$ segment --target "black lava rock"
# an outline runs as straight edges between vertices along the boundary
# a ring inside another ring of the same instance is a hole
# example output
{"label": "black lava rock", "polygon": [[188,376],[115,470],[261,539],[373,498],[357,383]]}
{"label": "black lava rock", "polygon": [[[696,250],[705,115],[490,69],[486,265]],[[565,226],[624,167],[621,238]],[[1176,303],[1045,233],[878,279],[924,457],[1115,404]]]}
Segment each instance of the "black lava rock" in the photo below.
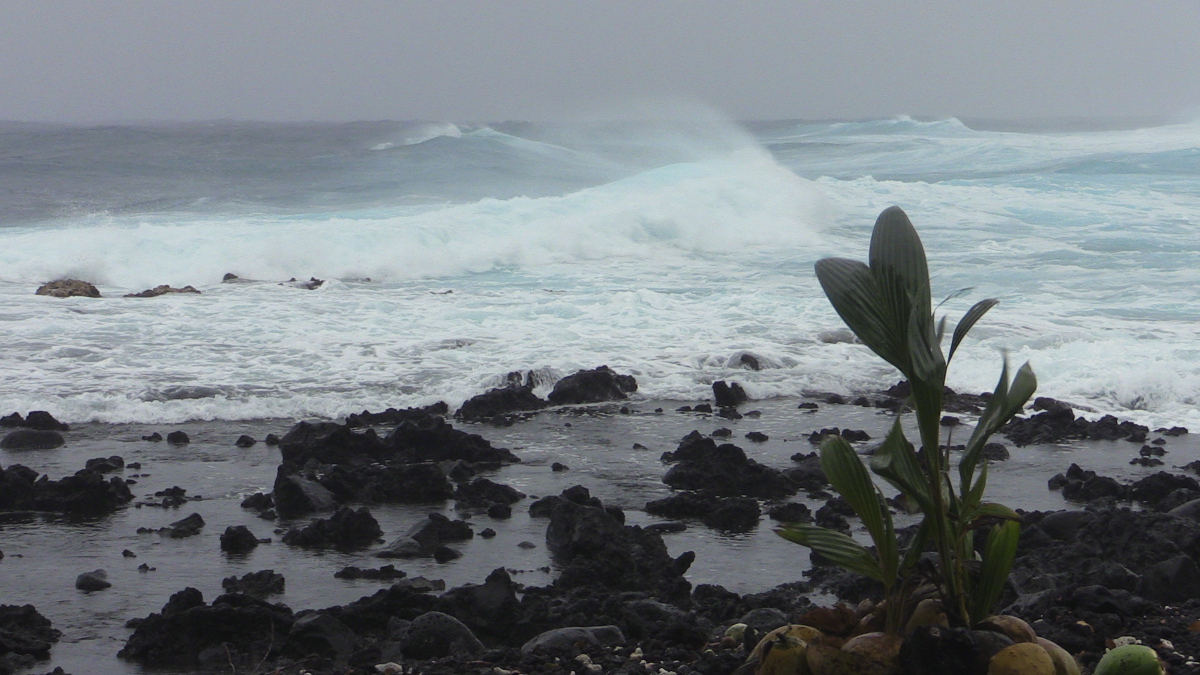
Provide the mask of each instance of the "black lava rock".
{"label": "black lava rock", "polygon": [[64,436],[56,431],[33,429],[17,429],[6,434],[0,441],[0,449],[15,450],[35,450],[52,449],[62,446],[65,442]]}
{"label": "black lava rock", "polygon": [[221,550],[230,553],[238,554],[247,552],[254,549],[258,544],[258,540],[249,530],[246,526],[242,525],[228,527],[221,536],[220,541]]}
{"label": "black lava rock", "polygon": [[637,382],[632,376],[619,374],[613,371],[607,366],[601,366],[592,370],[581,370],[560,380],[548,396],[549,402],[556,405],[593,403],[626,399],[629,393],[637,392]]}
{"label": "black lava rock", "polygon": [[331,548],[347,551],[370,546],[383,534],[377,522],[365,506],[355,510],[348,507],[341,507],[329,519],[317,519],[301,529],[297,528],[288,531],[283,537],[283,542],[287,544],[312,548]]}
{"label": "black lava rock", "polygon": [[719,407],[735,407],[750,400],[749,397],[741,386],[737,382],[729,383],[722,381],[715,381],[712,386],[716,404]]}

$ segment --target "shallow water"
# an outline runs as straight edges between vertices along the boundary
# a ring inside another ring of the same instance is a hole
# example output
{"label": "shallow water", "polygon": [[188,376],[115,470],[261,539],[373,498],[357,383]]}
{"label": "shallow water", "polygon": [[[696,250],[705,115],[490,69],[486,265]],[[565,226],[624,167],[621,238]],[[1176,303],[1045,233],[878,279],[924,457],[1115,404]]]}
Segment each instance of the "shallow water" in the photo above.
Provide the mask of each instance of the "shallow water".
{"label": "shallow water", "polygon": [[[347,603],[386,586],[386,582],[337,580],[332,575],[347,564],[370,568],[393,562],[410,575],[444,579],[448,586],[481,582],[494,567],[508,567],[518,584],[545,585],[555,572],[544,545],[545,520],[531,520],[526,511],[531,500],[581,483],[606,502],[622,506],[631,525],[661,520],[642,511],[646,502],[671,493],[660,481],[666,468],[658,458],[688,432],[731,428],[734,441],[752,458],[777,468],[789,467],[791,454],[813,450],[805,436],[823,427],[862,428],[878,439],[891,424],[890,414],[851,406],[823,406],[815,413],[796,410],[797,398],[749,402],[741,409],[762,411],[761,417],[734,421],[673,411],[675,404],[659,401],[633,401],[628,415],[611,405],[601,412],[567,409],[549,411],[508,428],[456,424],[513,450],[523,462],[484,475],[517,488],[531,496],[515,505],[509,521],[453,511],[453,501],[441,506],[371,506],[389,541],[433,510],[469,519],[475,531],[491,526],[498,534],[493,540],[476,538],[455,546],[464,557],[441,565],[431,560],[381,560],[367,551],[356,553],[318,552],[282,545],[274,528],[304,523],[267,522],[239,506],[248,494],[271,488],[279,459],[278,450],[261,443],[244,450],[232,444],[241,433],[258,438],[288,430],[292,420],[154,425],[74,425],[64,447],[48,451],[0,452],[0,466],[21,463],[56,479],[80,469],[88,458],[117,454],[143,468],[122,474],[134,480],[135,503],[175,484],[202,498],[175,509],[129,506],[99,520],[74,520],[48,515],[9,516],[0,521],[0,604],[32,603],[65,634],[39,672],[60,664],[70,673],[139,673],[140,667],[115,658],[129,633],[124,621],[158,611],[172,593],[193,585],[210,601],[221,593],[221,578],[271,568],[287,577],[287,593],[273,598],[297,610]],[[687,531],[663,536],[673,556],[691,549],[698,555],[687,576],[692,583],[717,583],[740,593],[755,592],[798,579],[809,566],[807,551],[775,536],[765,515],[757,529],[743,534],[723,534],[691,522]],[[1011,448],[1012,459],[992,465],[989,498],[1017,507],[1042,510],[1068,507],[1059,494],[1046,489],[1046,479],[1072,463],[1126,480],[1155,471],[1128,465],[1139,446],[1120,441]],[[245,525],[258,536],[276,540],[242,556],[225,555],[219,549],[219,535],[231,525]],[[136,532],[138,527],[159,528],[195,512],[208,523],[198,536],[175,540]],[[1168,439],[1167,469],[1200,458],[1200,444],[1194,436]],[[99,568],[107,570],[113,588],[86,594],[73,588],[76,575]],[[192,443],[181,447],[141,441],[141,435],[177,429],[187,431]],[[750,430],[768,434],[767,443],[752,443],[743,437]],[[555,460],[570,466],[568,472],[551,472]],[[143,562],[158,569],[145,574],[136,570]],[[532,550],[517,547],[522,540],[537,544]],[[122,548],[136,552],[137,558],[122,558]],[[821,503],[801,496],[815,511]]]}

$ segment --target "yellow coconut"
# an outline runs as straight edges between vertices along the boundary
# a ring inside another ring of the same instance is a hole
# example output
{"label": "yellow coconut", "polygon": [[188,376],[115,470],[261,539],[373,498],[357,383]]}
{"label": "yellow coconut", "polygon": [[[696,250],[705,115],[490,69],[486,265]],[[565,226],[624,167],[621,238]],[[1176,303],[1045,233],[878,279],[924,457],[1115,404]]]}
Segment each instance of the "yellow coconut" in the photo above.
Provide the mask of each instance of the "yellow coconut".
{"label": "yellow coconut", "polygon": [[800,624],[787,624],[769,632],[761,639],[748,657],[747,662],[754,660],[760,661],[769,644],[773,643],[778,638],[784,635],[798,639],[805,644],[824,637],[823,633],[815,628]]}
{"label": "yellow coconut", "polygon": [[899,635],[882,632],[872,632],[858,635],[848,641],[843,645],[841,650],[867,657],[882,664],[900,669],[899,656],[902,640]]}
{"label": "yellow coconut", "polygon": [[884,663],[858,653],[847,651],[819,642],[809,644],[806,654],[807,661],[813,675],[898,675],[901,671],[897,663]]}
{"label": "yellow coconut", "polygon": [[1037,636],[1028,623],[1016,617],[1008,615],[993,615],[980,622],[976,627],[982,630],[989,630],[1006,635],[1016,643],[1033,643],[1037,642]]}
{"label": "yellow coconut", "polygon": [[989,661],[987,675],[1056,675],[1056,670],[1054,662],[1046,650],[1034,642],[1021,642],[1004,649],[998,653]]}
{"label": "yellow coconut", "polygon": [[905,627],[904,634],[909,634],[916,628],[923,625],[936,625],[948,627],[949,623],[944,607],[938,599],[925,599],[918,603]]}
{"label": "yellow coconut", "polygon": [[1081,675],[1081,671],[1078,664],[1072,655],[1060,646],[1053,642],[1040,637],[1038,637],[1036,643],[1046,650],[1054,663],[1056,675]]}
{"label": "yellow coconut", "polygon": [[1108,651],[1101,659],[1094,671],[1094,675],[1161,675],[1165,672],[1154,649],[1141,645],[1131,644],[1118,647]]}

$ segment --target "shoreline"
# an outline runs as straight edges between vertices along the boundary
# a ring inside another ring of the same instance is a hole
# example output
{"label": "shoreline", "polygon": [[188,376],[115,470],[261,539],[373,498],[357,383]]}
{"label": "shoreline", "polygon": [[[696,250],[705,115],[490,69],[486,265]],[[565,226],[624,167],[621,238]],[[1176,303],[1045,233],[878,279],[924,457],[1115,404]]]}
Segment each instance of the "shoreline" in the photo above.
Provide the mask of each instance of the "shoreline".
{"label": "shoreline", "polygon": [[[281,570],[289,584],[286,594],[273,599],[297,609],[347,603],[386,585],[375,582],[333,580],[332,573],[348,565],[374,568],[392,561],[412,577],[444,578],[448,588],[480,583],[495,566],[510,567],[513,581],[531,589],[551,582],[560,568],[545,549],[545,522],[527,516],[531,501],[582,484],[605,503],[622,508],[628,525],[646,525],[667,520],[644,513],[646,503],[673,493],[661,480],[666,467],[659,459],[693,429],[705,435],[725,427],[750,459],[781,468],[791,465],[790,455],[814,450],[807,434],[831,426],[862,429],[877,440],[890,423],[892,414],[875,409],[819,403],[816,413],[796,409],[804,399],[773,399],[742,404],[741,412],[760,411],[760,416],[732,420],[704,414],[680,413],[655,400],[547,410],[508,426],[451,422],[456,427],[482,436],[496,446],[511,448],[523,461],[482,474],[530,495],[513,506],[513,518],[501,520],[465,510],[476,531],[491,525],[498,533],[494,540],[475,538],[462,545],[463,558],[450,562],[381,560],[362,553],[313,552],[284,545],[272,525],[237,506],[244,496],[270,487],[280,455],[260,442],[266,432],[284,435],[279,420],[248,422],[193,422],[180,425],[76,425],[68,433],[69,445],[49,451],[0,452],[0,466],[23,463],[54,478],[75,473],[86,459],[117,454],[142,466],[132,487],[140,502],[150,493],[176,484],[205,498],[173,509],[127,507],[91,526],[103,534],[70,552],[47,542],[81,527],[67,520],[39,516],[23,524],[5,520],[2,533],[19,532],[16,547],[6,542],[0,575],[10,576],[14,588],[30,583],[35,594],[8,598],[5,602],[31,602],[67,634],[52,652],[52,660],[36,667],[63,665],[69,673],[96,658],[112,658],[128,631],[120,626],[127,620],[157,612],[170,594],[195,584],[209,600],[220,594],[219,579],[265,568]],[[768,592],[784,583],[799,581],[810,566],[806,550],[781,540],[770,531],[774,522],[766,516],[748,533],[724,534],[689,519],[686,531],[661,535],[671,555],[697,552],[687,576],[693,587],[717,583],[740,595]],[[1061,445],[1010,447],[1012,458],[995,466],[989,493],[994,500],[1028,510],[1080,509],[1046,487],[1046,479],[1073,463],[1125,481],[1154,474],[1159,469],[1128,465],[1139,446],[1125,441],[1087,441]],[[275,541],[240,559],[221,554],[216,540],[224,526],[240,524]],[[160,527],[193,511],[202,512],[209,523],[198,538],[168,541],[136,534],[136,527]],[[429,507],[387,505],[370,507],[390,540],[429,511]],[[99,566],[109,569],[115,588],[86,596],[72,588],[67,578]],[[1200,438],[1169,438],[1166,469],[1200,458]],[[176,447],[139,440],[143,434],[187,430],[192,443]],[[65,575],[32,583],[42,564],[65,568]],[[249,448],[236,448],[233,441],[245,433],[261,440]],[[800,494],[793,499],[816,511],[825,501]],[[448,501],[435,510],[455,519],[466,517]],[[124,562],[112,555],[126,545],[139,556]],[[140,672],[135,665],[113,659],[117,672]],[[132,571],[143,561],[159,568],[149,575]],[[769,438],[759,444],[744,437],[752,430]],[[551,463],[568,464],[570,471],[551,472]],[[101,615],[109,628],[91,628]]]}

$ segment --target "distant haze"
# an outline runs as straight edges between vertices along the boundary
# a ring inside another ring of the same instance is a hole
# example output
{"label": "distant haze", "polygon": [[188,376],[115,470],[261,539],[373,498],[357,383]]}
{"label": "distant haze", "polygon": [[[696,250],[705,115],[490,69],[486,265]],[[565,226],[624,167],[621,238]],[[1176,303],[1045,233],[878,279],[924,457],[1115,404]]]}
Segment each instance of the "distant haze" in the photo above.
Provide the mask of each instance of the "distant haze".
{"label": "distant haze", "polygon": [[1002,119],[1053,118],[1200,117],[1200,5],[1193,1],[1121,2],[1095,0],[979,2],[905,1],[853,2],[656,0],[322,1],[249,2],[245,0],[53,2],[23,0],[0,4],[0,120],[67,122],[209,120],[326,121],[377,119],[467,120],[617,118],[705,105],[738,119],[882,118],[900,115]]}

